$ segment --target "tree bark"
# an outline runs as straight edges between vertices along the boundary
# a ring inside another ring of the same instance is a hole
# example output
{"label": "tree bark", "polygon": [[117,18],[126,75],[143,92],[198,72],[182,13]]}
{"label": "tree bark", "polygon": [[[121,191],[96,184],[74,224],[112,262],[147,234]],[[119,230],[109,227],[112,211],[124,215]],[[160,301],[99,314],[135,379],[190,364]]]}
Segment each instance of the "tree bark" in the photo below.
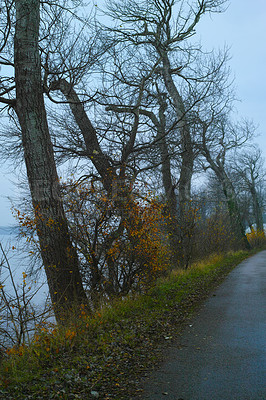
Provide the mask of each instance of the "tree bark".
{"label": "tree bark", "polygon": [[171,169],[170,157],[166,140],[166,123],[165,112],[167,105],[162,96],[159,96],[160,109],[159,110],[159,122],[156,118],[156,124],[158,140],[158,144],[160,153],[161,164],[162,178],[163,185],[166,198],[166,213],[171,218],[167,218],[167,231],[168,231],[172,265],[175,266],[179,264],[181,252],[180,251],[180,233],[178,217],[178,203],[172,178]]}
{"label": "tree bark", "polygon": [[181,154],[182,160],[180,172],[179,187],[179,204],[181,213],[185,212],[189,210],[191,197],[191,182],[193,171],[194,156],[193,155],[193,147],[188,123],[186,119],[186,112],[182,98],[173,80],[171,72],[171,68],[169,60],[167,54],[164,54],[162,60],[163,58],[163,66],[162,73],[166,88],[173,102],[177,117],[179,119],[178,126],[181,134],[182,156]]}
{"label": "tree bark", "polygon": [[223,191],[227,202],[227,207],[229,215],[230,220],[230,224],[235,236],[241,245],[245,248],[249,250],[250,249],[250,245],[247,238],[245,233],[245,229],[241,217],[236,194],[232,183],[228,177],[224,168],[223,164],[217,159],[215,163],[208,150],[204,140],[204,154],[210,166],[216,175],[218,179],[222,186]]}
{"label": "tree bark", "polygon": [[65,323],[66,315],[76,307],[87,302],[87,298],[83,287],[79,269],[78,258],[70,239],[67,222],[60,193],[60,188],[48,126],[44,102],[41,75],[41,67],[38,43],[40,16],[40,0],[16,0],[16,21],[14,45],[15,78],[16,84],[16,112],[21,126],[23,147],[28,179],[35,215],[37,233],[39,240],[42,258],[47,278],[51,300],[54,307],[57,323]]}
{"label": "tree bark", "polygon": [[194,225],[194,221],[191,220],[191,182],[193,171],[194,157],[193,150],[193,146],[190,133],[189,125],[187,121],[185,107],[181,96],[174,82],[171,71],[171,66],[167,53],[162,53],[162,60],[163,64],[162,73],[166,88],[173,103],[178,121],[177,127],[179,128],[181,136],[181,164],[179,182],[179,217],[181,248],[182,250],[179,264],[186,268],[188,267],[192,253],[192,241]]}
{"label": "tree bark", "polygon": [[55,81],[51,89],[54,90],[60,90],[65,97],[68,102],[74,118],[82,134],[88,155],[99,174],[100,174],[104,188],[109,192],[112,190],[112,186],[115,180],[115,172],[114,172],[109,158],[103,152],[98,141],[97,133],[90,120],[84,108],[84,105],[79,98],[75,90],[71,84],[64,79],[60,79],[62,80]]}
{"label": "tree bark", "polygon": [[252,182],[252,184],[250,187],[250,191],[252,198],[253,209],[253,213],[255,218],[256,228],[257,232],[261,232],[264,233],[262,209],[260,205],[259,199],[255,186],[255,182]]}
{"label": "tree bark", "polygon": [[223,191],[225,195],[227,201],[227,205],[230,219],[231,226],[236,236],[239,241],[246,249],[251,249],[245,233],[245,229],[242,221],[241,220],[240,212],[236,196],[235,191],[231,182],[224,172],[225,171],[221,171],[220,175],[219,173],[220,178],[218,177],[221,183],[222,183]]}

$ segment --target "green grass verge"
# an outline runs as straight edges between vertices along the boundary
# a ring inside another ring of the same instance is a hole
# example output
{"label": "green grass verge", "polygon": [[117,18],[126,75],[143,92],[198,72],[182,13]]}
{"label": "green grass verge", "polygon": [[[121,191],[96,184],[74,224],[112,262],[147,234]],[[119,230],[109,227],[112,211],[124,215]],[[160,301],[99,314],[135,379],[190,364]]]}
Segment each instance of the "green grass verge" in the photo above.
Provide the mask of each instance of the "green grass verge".
{"label": "green grass verge", "polygon": [[30,346],[18,349],[3,359],[0,365],[0,399],[10,400],[41,399],[87,399],[94,398],[119,400],[132,398],[140,389],[140,377],[160,359],[162,349],[179,335],[184,322],[195,309],[235,266],[253,253],[241,251],[223,256],[217,255],[204,262],[198,263],[186,271],[174,270],[168,277],[160,280],[146,294],[115,301],[98,312],[92,317],[84,317],[77,321],[67,329],[41,329]]}

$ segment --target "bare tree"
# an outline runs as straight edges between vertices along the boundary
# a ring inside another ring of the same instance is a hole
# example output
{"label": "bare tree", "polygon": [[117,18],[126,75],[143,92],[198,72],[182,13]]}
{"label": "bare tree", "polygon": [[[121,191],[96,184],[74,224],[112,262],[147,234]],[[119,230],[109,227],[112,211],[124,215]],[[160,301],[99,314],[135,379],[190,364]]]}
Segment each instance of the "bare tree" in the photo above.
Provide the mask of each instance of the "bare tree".
{"label": "bare tree", "polygon": [[[176,53],[186,53],[188,59],[192,57],[191,48],[189,49],[186,42],[195,32],[195,27],[204,13],[208,12],[221,11],[221,8],[225,1],[209,1],[201,0],[196,4],[192,2],[185,5],[184,2],[174,0],[160,1],[147,0],[143,1],[131,0],[126,2],[118,1],[109,1],[107,15],[111,16],[116,22],[115,26],[110,28],[110,31],[114,33],[116,40],[129,43],[135,47],[140,47],[147,55],[147,57],[153,60],[156,67],[156,73],[160,75],[164,82],[167,91],[174,107],[178,121],[177,125],[180,131],[182,151],[181,155],[182,159],[179,183],[179,202],[181,214],[185,213],[189,206],[191,186],[191,181],[193,169],[193,148],[191,134],[188,122],[186,116],[187,111],[183,100],[176,83],[176,77],[183,77],[182,71],[185,66],[185,57],[181,61]],[[177,14],[177,18],[173,17]]]}
{"label": "bare tree", "polygon": [[235,188],[229,174],[228,167],[230,171],[230,164],[228,161],[229,154],[237,148],[242,146],[252,137],[253,131],[252,126],[246,121],[234,125],[228,120],[228,116],[219,115],[219,119],[215,118],[208,122],[200,120],[201,130],[201,142],[200,144],[202,153],[206,159],[210,168],[213,170],[222,186],[226,200],[232,228],[238,241],[245,247],[249,249],[250,247],[245,234],[245,228],[242,220]]}
{"label": "bare tree", "polygon": [[[7,27],[12,16],[15,20],[14,45],[14,56],[6,60],[7,48],[3,45],[10,46],[7,39],[3,42],[2,62],[14,67],[15,79],[10,78],[11,84],[8,79],[0,99],[2,103],[13,107],[18,117],[21,129],[22,141],[29,185],[35,214],[36,231],[39,238],[42,257],[49,287],[50,295],[58,323],[66,323],[65,314],[78,309],[79,305],[87,303],[87,298],[83,287],[78,264],[78,258],[70,239],[67,222],[60,193],[60,187],[53,154],[53,148],[48,127],[43,95],[43,83],[41,73],[41,59],[39,47],[40,21],[40,0],[22,0],[14,2],[15,10],[11,7],[12,3],[6,9]],[[10,34],[10,39],[12,44],[13,38]]]}
{"label": "bare tree", "polygon": [[[130,62],[132,69],[136,69],[141,75],[150,67],[150,78],[145,87],[141,105],[138,110],[139,114],[144,118],[144,122],[150,127],[150,131],[155,133],[152,139],[150,132],[147,136],[148,140],[145,144],[139,145],[137,149],[144,157],[146,153],[146,161],[151,169],[161,168],[162,180],[168,211],[171,217],[168,226],[171,232],[170,236],[175,263],[180,263],[187,266],[190,258],[192,242],[191,240],[194,222],[190,217],[193,213],[190,197],[184,203],[184,188],[183,183],[187,164],[185,160],[188,153],[183,147],[183,137],[180,133],[180,120],[177,114],[171,98],[165,87],[161,74],[157,73],[158,67],[143,60],[141,54],[137,53],[138,47],[135,52],[135,62],[131,57]],[[180,85],[180,93],[182,90],[182,102],[186,110],[180,118],[185,120],[191,136],[190,141],[190,155],[191,165],[189,183],[191,180],[194,161],[198,154],[197,142],[197,133],[193,138],[195,121],[194,116],[200,108],[204,109],[207,101],[210,108],[217,100],[217,87],[229,85],[227,81],[228,73],[226,66],[227,56],[227,51],[216,54],[203,54],[197,50],[189,64],[190,78],[183,78],[186,84]],[[107,106],[106,110],[111,110],[118,114],[133,114],[136,108],[134,104],[127,103],[127,99],[123,100],[123,95],[117,96],[116,102]],[[124,68],[126,64],[121,62],[120,67],[115,74],[117,81],[124,84],[130,90],[136,85],[137,79],[133,72],[129,72]],[[138,71],[138,65],[142,66],[142,70]],[[197,72],[201,70],[201,75]]]}
{"label": "bare tree", "polygon": [[246,192],[251,196],[252,202],[252,206],[253,216],[256,226],[256,230],[259,232],[264,232],[263,221],[263,210],[262,199],[259,191],[261,186],[265,183],[265,178],[264,161],[262,157],[262,152],[257,148],[252,147],[250,150],[240,154],[236,153],[235,162],[233,166],[233,170],[236,174],[236,178],[240,179],[239,183]]}

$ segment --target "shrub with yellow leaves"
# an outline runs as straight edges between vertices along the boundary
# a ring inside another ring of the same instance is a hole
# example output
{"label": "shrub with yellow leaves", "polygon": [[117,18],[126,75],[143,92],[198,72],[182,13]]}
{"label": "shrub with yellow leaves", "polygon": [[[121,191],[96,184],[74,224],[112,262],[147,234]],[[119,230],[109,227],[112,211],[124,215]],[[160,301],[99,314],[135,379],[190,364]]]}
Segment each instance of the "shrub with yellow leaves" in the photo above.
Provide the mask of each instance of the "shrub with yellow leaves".
{"label": "shrub with yellow leaves", "polygon": [[265,246],[266,243],[265,232],[260,230],[256,230],[252,227],[250,232],[246,234],[247,236],[247,238],[252,248],[260,247]]}
{"label": "shrub with yellow leaves", "polygon": [[165,224],[163,213],[163,205],[156,201],[150,194],[143,196],[136,190],[129,188],[123,192],[108,194],[95,182],[90,182],[77,185],[73,182],[68,183],[65,197],[67,212],[72,238],[79,253],[83,278],[89,290],[92,300],[97,302],[100,298],[105,297],[109,298],[116,295],[123,295],[133,290],[143,290],[147,283],[152,281],[166,269],[169,261],[167,242],[161,228]]}

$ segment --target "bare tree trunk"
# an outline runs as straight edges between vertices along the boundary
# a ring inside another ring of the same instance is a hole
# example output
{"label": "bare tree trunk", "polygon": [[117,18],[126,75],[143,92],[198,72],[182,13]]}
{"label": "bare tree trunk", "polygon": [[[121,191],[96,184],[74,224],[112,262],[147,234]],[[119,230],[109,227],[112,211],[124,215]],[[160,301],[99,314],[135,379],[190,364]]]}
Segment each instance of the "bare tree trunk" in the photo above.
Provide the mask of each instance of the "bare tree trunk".
{"label": "bare tree trunk", "polygon": [[[260,205],[259,197],[256,186],[256,179],[254,175],[256,175],[256,173],[253,168],[251,168],[250,173],[250,180],[246,178],[246,182],[250,192],[252,199],[252,203],[253,213],[255,218],[256,228],[257,232],[260,232],[264,234],[263,217],[262,211],[262,207]],[[254,162],[255,164],[255,160],[254,158]]]}
{"label": "bare tree trunk", "polygon": [[253,184],[250,188],[251,195],[252,197],[253,211],[255,219],[256,226],[257,232],[262,232],[263,234],[264,230],[263,221],[262,208],[261,208],[258,196],[255,186],[255,184]]}
{"label": "bare tree trunk", "polygon": [[169,214],[170,219],[167,219],[167,231],[168,231],[172,265],[175,266],[179,264],[180,258],[180,236],[178,216],[178,204],[174,186],[172,178],[171,169],[170,157],[166,140],[166,126],[165,111],[167,107],[167,104],[161,96],[159,96],[160,109],[159,110],[159,120],[156,125],[157,127],[158,144],[160,153],[161,162],[162,180],[167,204],[166,209],[166,213]]}
{"label": "bare tree trunk", "polygon": [[171,216],[177,216],[177,211],[178,207],[176,195],[174,191],[174,187],[172,179],[170,157],[166,140],[166,124],[165,111],[167,107],[167,103],[160,94],[158,98],[160,106],[159,111],[159,120],[160,121],[156,120],[157,124],[156,123],[157,130],[158,142],[160,154],[161,161],[162,179],[165,193],[167,201],[169,205]]}
{"label": "bare tree trunk", "polygon": [[71,84],[64,79],[56,81],[53,85],[52,90],[60,90],[65,97],[68,102],[76,123],[78,125],[84,140],[88,156],[91,160],[102,179],[103,185],[107,192],[112,191],[112,186],[114,182],[116,177],[114,172],[109,158],[103,152],[98,141],[97,133],[85,111],[84,105],[80,100],[75,90]]}
{"label": "bare tree trunk", "polygon": [[220,175],[220,179],[227,202],[228,211],[232,228],[233,229],[238,240],[242,243],[245,248],[249,249],[250,247],[249,243],[245,234],[245,229],[240,216],[240,212],[235,192],[232,184],[225,174],[221,173]]}
{"label": "bare tree trunk", "polygon": [[59,180],[57,174],[52,145],[49,133],[43,96],[40,59],[38,43],[40,15],[40,0],[16,0],[16,22],[14,48],[16,91],[17,98],[16,105],[16,110],[22,130],[22,140],[29,184],[35,213],[37,233],[39,239],[42,257],[49,287],[50,296],[58,323],[64,323],[64,314],[69,312],[83,303],[86,304],[87,298],[83,287],[79,270],[78,259],[76,252],[72,245],[69,235],[67,223],[60,194]]}
{"label": "bare tree trunk", "polygon": [[180,129],[181,137],[182,162],[181,167],[180,173],[179,188],[179,197],[180,213],[184,212],[188,210],[190,206],[191,192],[191,182],[193,171],[194,156],[193,155],[193,147],[188,123],[186,119],[186,112],[182,98],[178,91],[171,74],[171,68],[169,60],[166,54],[163,57],[163,68],[162,72],[165,84],[168,92],[173,102],[175,109],[178,120],[179,118],[178,128]]}
{"label": "bare tree trunk", "polygon": [[241,219],[240,212],[236,195],[234,188],[224,169],[223,165],[217,160],[218,165],[211,159],[210,155],[206,149],[205,156],[216,175],[222,186],[223,191],[227,202],[227,207],[229,215],[230,220],[230,224],[234,233],[236,238],[243,247],[250,250],[250,245],[247,238],[245,233],[245,229],[243,223]]}
{"label": "bare tree trunk", "polygon": [[163,136],[159,142],[161,161],[162,179],[167,202],[169,204],[169,208],[172,216],[177,216],[178,207],[176,193],[175,195],[174,189],[174,185],[172,179],[171,171],[170,160],[167,144],[165,139]]}
{"label": "bare tree trunk", "polygon": [[202,139],[202,152],[221,185],[227,202],[227,207],[229,215],[230,220],[230,224],[233,231],[237,240],[241,245],[243,247],[249,250],[250,246],[247,237],[245,233],[245,228],[241,217],[237,198],[234,187],[226,172],[224,164],[225,162],[225,150],[221,151],[215,159],[211,154],[208,145],[206,134],[208,127],[205,123],[203,126]]}
{"label": "bare tree trunk", "polygon": [[190,215],[191,213],[191,182],[193,171],[194,158],[192,141],[191,138],[190,131],[186,116],[186,112],[182,98],[174,82],[171,72],[170,62],[167,54],[163,54],[162,58],[163,64],[162,73],[166,88],[173,103],[178,120],[179,118],[178,126],[181,136],[181,157],[182,159],[180,171],[179,186],[179,219],[181,239],[181,257],[180,262],[183,267],[187,268],[191,259],[192,249],[192,232],[194,228],[194,221],[191,221]]}
{"label": "bare tree trunk", "polygon": [[[259,190],[259,186],[265,176],[265,172],[263,166],[263,162],[260,149],[253,149],[253,151],[245,153],[239,158],[236,167],[237,176],[243,181],[245,189],[247,190],[250,195],[252,203],[252,210],[253,224],[255,219],[256,229],[258,233],[264,234],[263,217],[262,207],[258,190]],[[252,226],[252,222],[248,225]]]}

